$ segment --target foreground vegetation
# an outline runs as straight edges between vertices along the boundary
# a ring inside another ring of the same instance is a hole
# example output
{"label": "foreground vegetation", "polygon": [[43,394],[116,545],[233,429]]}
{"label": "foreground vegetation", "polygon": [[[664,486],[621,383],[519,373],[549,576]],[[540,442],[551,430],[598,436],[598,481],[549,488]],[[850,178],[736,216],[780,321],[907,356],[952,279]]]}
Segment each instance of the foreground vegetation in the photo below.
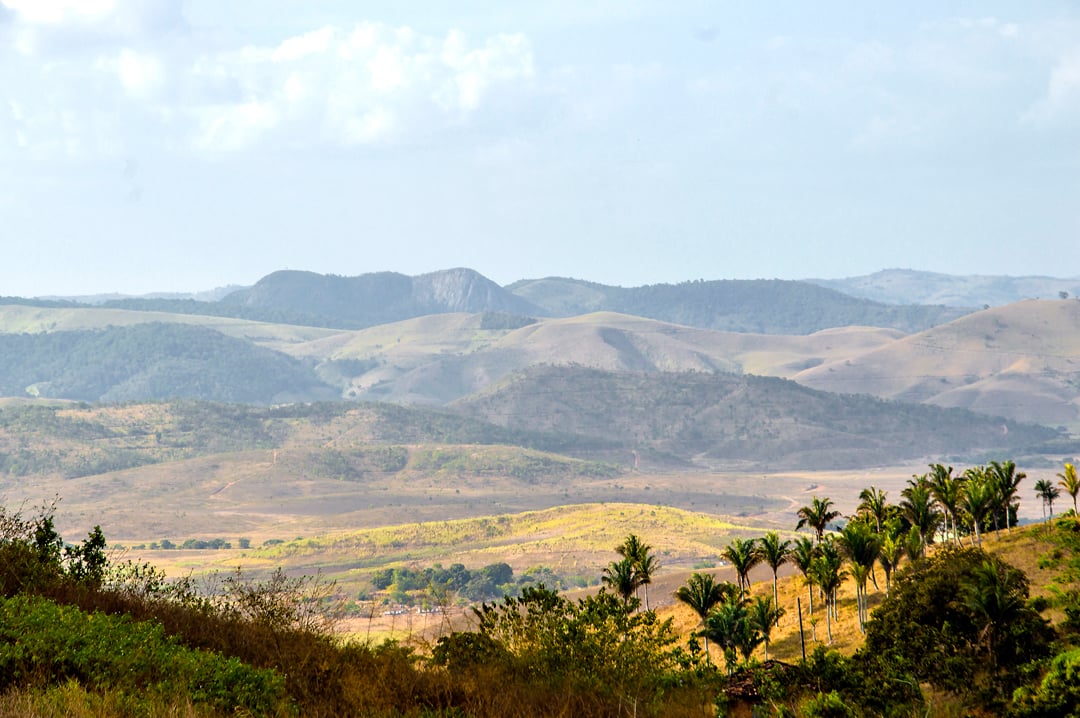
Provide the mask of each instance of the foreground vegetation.
{"label": "foreground vegetation", "polygon": [[[167,581],[152,565],[111,562],[99,528],[77,544],[65,544],[54,528],[51,507],[32,516],[0,511],[0,715],[162,715],[583,716],[739,714],[755,705],[759,715],[968,715],[1069,716],[1080,711],[1076,672],[1080,666],[1080,525],[1074,513],[1052,520],[1052,500],[1076,493],[1075,470],[1067,465],[1058,485],[1037,484],[1036,495],[1050,510],[1045,524],[1019,529],[1012,527],[1016,495],[994,490],[986,512],[958,509],[952,516],[931,486],[946,486],[953,473],[943,466],[912,480],[897,506],[876,490],[865,490],[860,511],[842,524],[828,499],[818,497],[798,513],[815,538],[791,541],[775,533],[733,540],[721,554],[737,571],[737,585],[697,572],[675,594],[702,619],[688,637],[668,615],[649,608],[649,589],[660,565],[651,545],[634,533],[612,548],[617,556],[602,573],[603,588],[575,601],[539,584],[474,609],[473,622],[427,646],[341,640],[328,619],[342,599],[333,585],[276,572],[259,579],[229,573],[198,585],[192,580]],[[808,547],[807,596],[828,621],[841,620],[837,590],[850,578],[856,589],[855,613],[865,646],[844,654],[820,644],[795,664],[768,660],[771,630],[781,618],[775,583],[753,597],[747,574],[756,561],[775,569],[798,556],[798,546]],[[1000,532],[1037,539],[1044,547],[1038,569],[1054,579],[1033,595],[1029,576],[981,546],[980,524],[995,525]],[[987,487],[1018,486],[1024,477],[1009,461],[963,471],[959,496],[969,503]],[[871,612],[865,584],[885,565],[887,596]],[[509,566],[492,564],[472,577],[507,583]],[[401,570],[388,580],[422,579]],[[903,559],[887,549],[901,538]]]}

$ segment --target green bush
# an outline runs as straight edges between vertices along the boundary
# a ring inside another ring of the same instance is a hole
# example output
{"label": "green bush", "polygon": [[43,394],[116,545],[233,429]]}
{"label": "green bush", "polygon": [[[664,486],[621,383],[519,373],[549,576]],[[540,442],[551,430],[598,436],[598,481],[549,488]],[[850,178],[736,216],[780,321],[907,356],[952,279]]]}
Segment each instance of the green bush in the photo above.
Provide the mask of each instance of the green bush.
{"label": "green bush", "polygon": [[1065,718],[1080,715],[1080,648],[1076,648],[1057,655],[1052,661],[1049,669],[1035,691],[1025,688],[1018,689],[1014,694],[1012,715],[1027,718]]}
{"label": "green bush", "polygon": [[245,710],[256,715],[274,715],[286,708],[285,680],[277,671],[253,668],[237,659],[183,647],[176,638],[167,636],[160,624],[98,613],[86,613],[73,606],[63,606],[39,597],[17,596],[0,600],[0,688],[59,685],[73,679],[92,689],[146,692],[189,697],[195,703],[206,704],[223,711]]}

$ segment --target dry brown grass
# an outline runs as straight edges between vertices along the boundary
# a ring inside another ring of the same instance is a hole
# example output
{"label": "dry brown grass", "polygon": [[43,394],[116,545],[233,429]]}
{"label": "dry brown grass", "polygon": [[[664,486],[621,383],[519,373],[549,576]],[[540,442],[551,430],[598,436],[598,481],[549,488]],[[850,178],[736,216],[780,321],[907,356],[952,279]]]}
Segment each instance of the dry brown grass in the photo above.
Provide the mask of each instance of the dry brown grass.
{"label": "dry brown grass", "polygon": [[791,378],[812,387],[828,391],[868,393],[883,397],[968,408],[985,413],[1053,425],[1080,426],[1080,391],[1075,383],[1077,363],[1080,359],[1080,302],[1070,301],[1025,301],[970,314],[948,323],[859,354],[831,361],[799,373]]}

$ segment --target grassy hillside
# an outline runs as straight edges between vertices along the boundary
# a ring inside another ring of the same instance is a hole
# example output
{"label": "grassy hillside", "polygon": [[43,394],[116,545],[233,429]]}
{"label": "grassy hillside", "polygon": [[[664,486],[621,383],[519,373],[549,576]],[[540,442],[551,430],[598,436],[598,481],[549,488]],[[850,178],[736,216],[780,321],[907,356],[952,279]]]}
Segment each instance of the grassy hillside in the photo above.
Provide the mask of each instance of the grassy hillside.
{"label": "grassy hillside", "polygon": [[867,393],[886,398],[964,408],[1026,421],[1077,426],[1080,422],[1080,302],[1071,300],[1021,302],[980,312],[845,359],[832,361],[796,374],[794,378],[803,384],[827,391]]}
{"label": "grassy hillside", "polygon": [[174,573],[185,571],[197,562],[201,570],[228,569],[240,563],[254,569],[271,569],[281,565],[292,573],[320,571],[350,587],[363,587],[373,569],[400,566],[425,566],[437,562],[447,565],[460,562],[473,569],[495,562],[508,562],[519,574],[532,567],[544,566],[563,576],[597,575],[614,548],[629,531],[657,536],[659,555],[665,566],[688,568],[699,561],[716,561],[721,548],[734,536],[744,537],[761,531],[758,523],[666,507],[636,504],[608,503],[572,505],[536,511],[374,527],[299,538],[245,551],[207,552],[176,551],[136,552]]}
{"label": "grassy hillside", "polygon": [[785,376],[814,365],[852,355],[890,342],[902,335],[894,330],[858,327],[827,330],[803,337],[711,331],[607,312],[569,318],[531,321],[515,327],[503,316],[452,314],[434,315],[323,338],[286,348],[291,355],[340,364],[339,381],[345,394],[359,398],[419,403],[446,403],[483,388],[513,372],[538,364],[577,365],[608,370],[681,371],[730,371]]}

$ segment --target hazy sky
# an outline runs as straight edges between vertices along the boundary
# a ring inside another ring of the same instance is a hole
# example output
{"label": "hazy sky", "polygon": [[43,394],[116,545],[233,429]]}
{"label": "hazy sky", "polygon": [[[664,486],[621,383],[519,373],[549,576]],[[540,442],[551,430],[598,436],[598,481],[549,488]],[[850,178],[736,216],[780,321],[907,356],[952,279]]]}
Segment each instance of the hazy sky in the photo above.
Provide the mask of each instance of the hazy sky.
{"label": "hazy sky", "polygon": [[790,2],[407,0],[0,0],[0,296],[197,290],[254,280],[285,267],[348,275],[389,269],[412,274],[457,266],[471,267],[499,282],[558,274],[626,285],[704,278],[843,277],[897,266],[953,273],[1080,275],[1080,6],[1075,2]]}

